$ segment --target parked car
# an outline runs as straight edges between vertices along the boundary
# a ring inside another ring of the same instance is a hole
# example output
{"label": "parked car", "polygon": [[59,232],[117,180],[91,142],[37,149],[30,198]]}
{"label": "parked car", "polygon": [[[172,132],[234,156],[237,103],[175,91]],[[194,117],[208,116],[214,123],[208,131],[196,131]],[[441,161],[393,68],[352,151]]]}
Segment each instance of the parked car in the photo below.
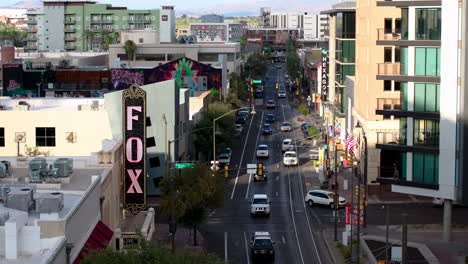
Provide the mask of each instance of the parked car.
{"label": "parked car", "polygon": [[279,98],[285,98],[286,97],[286,93],[285,90],[279,90],[277,96]]}
{"label": "parked car", "polygon": [[306,139],[310,139],[311,138],[309,132],[308,133],[308,128],[312,126],[311,125],[307,123],[303,123],[301,126],[301,130],[303,133],[303,134]]}
{"label": "parked car", "polygon": [[254,195],[250,203],[251,203],[251,209],[250,207],[251,214],[252,216],[257,215],[265,215],[269,216],[270,214],[270,202],[267,195],[265,194],[254,194]]}
{"label": "parked car", "polygon": [[242,133],[243,129],[243,128],[242,124],[235,124],[235,128],[234,129],[236,134],[239,135]]}
{"label": "parked car", "polygon": [[231,158],[232,157],[228,154],[224,153],[218,156],[218,161],[220,165],[229,165]]}
{"label": "parked car", "polygon": [[286,151],[284,154],[283,158],[283,162],[284,166],[297,166],[298,164],[298,160],[297,155],[295,151]]}
{"label": "parked car", "polygon": [[275,107],[275,102],[272,100],[268,100],[266,104],[267,109],[274,109]]}
{"label": "parked car", "polygon": [[282,150],[283,152],[290,151],[294,151],[295,147],[295,146],[292,139],[284,139],[282,143]]}
{"label": "parked car", "polygon": [[267,158],[269,157],[269,153],[268,146],[264,144],[257,146],[256,155],[256,157],[259,158]]}
{"label": "parked car", "polygon": [[230,156],[230,157],[232,156],[232,152],[231,148],[227,148],[223,149],[220,153],[222,156],[222,154],[226,154]]}
{"label": "parked car", "polygon": [[247,107],[242,107],[239,111],[239,113],[245,113],[250,114],[251,110],[251,108]]}
{"label": "parked car", "polygon": [[274,115],[272,114],[267,114],[266,119],[265,117],[265,122],[268,123],[274,123],[276,119]]}
{"label": "parked car", "polygon": [[[335,208],[334,205],[334,193],[329,191],[323,190],[309,190],[305,198],[305,202],[309,204],[310,206],[317,205],[324,205],[328,206],[333,209]],[[339,207],[341,207],[345,206],[346,202],[345,198],[341,197],[339,197]]]}
{"label": "parked car", "polygon": [[245,124],[246,121],[244,117],[242,116],[236,116],[235,123],[238,124]]}
{"label": "parked car", "polygon": [[268,124],[264,124],[262,127],[261,131],[262,135],[271,135],[272,133],[272,129],[270,125]]}
{"label": "parked car", "polygon": [[275,244],[270,235],[269,232],[255,232],[253,235],[251,242],[250,251],[251,249],[251,256],[253,260],[261,258],[266,259],[274,260],[275,258],[275,250],[273,245]]}
{"label": "parked car", "polygon": [[288,132],[292,131],[292,127],[291,127],[290,123],[286,122],[283,122],[281,126],[281,131],[284,132]]}

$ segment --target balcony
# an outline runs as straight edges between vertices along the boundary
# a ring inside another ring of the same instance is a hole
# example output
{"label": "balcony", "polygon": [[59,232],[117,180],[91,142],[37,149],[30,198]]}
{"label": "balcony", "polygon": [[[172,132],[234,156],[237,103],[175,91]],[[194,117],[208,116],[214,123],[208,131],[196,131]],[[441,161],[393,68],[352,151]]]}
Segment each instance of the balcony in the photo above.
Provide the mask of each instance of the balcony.
{"label": "balcony", "polygon": [[74,33],[75,31],[75,29],[73,28],[65,28],[64,31],[66,33]]}
{"label": "balcony", "polygon": [[91,24],[113,24],[113,20],[109,19],[101,19],[97,20],[91,20]]}
{"label": "balcony", "polygon": [[400,82],[427,82],[440,83],[440,76],[430,76],[412,75],[408,75],[408,66],[402,63],[396,62],[398,63],[378,63],[378,67],[377,80],[392,80]]}
{"label": "balcony", "polygon": [[131,24],[149,24],[153,22],[149,19],[135,19],[133,20],[129,20],[128,23]]}
{"label": "balcony", "polygon": [[33,19],[35,20],[27,20],[27,24],[30,25],[36,25],[37,24],[37,20]]}
{"label": "balcony", "polygon": [[38,29],[37,28],[29,28],[25,31],[34,33],[38,32]]}
{"label": "balcony", "polygon": [[65,25],[72,25],[76,24],[76,21],[73,19],[66,19],[64,22]]}
{"label": "balcony", "polygon": [[37,36],[27,36],[26,39],[26,41],[33,41],[33,42],[37,41]]}
{"label": "balcony", "polygon": [[403,139],[400,143],[400,137],[399,133],[393,132],[377,132],[377,144],[394,144],[401,143],[399,144],[403,144],[407,143],[402,141],[404,141]]}
{"label": "balcony", "polygon": [[65,40],[67,42],[71,42],[76,41],[76,37],[66,37]]}
{"label": "balcony", "polygon": [[27,48],[25,49],[30,50],[37,50],[38,48],[38,46],[36,45],[30,45],[25,47]]}
{"label": "balcony", "polygon": [[76,48],[76,46],[74,45],[66,45],[65,48],[67,50],[75,50]]}
{"label": "balcony", "polygon": [[377,38],[376,45],[382,45],[389,46],[387,45],[400,46],[432,46],[437,47],[441,46],[441,40],[408,40],[408,32],[402,33],[399,29],[378,28],[377,31]]}

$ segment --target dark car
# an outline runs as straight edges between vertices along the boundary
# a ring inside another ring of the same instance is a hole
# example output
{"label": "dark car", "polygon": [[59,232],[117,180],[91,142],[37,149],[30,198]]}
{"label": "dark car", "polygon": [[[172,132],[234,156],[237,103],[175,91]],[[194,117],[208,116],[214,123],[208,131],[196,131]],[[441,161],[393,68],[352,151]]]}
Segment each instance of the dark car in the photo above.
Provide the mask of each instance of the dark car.
{"label": "dark car", "polygon": [[246,120],[243,116],[237,115],[236,116],[235,123],[238,124],[245,124]]}
{"label": "dark car", "polygon": [[272,133],[272,129],[270,125],[269,124],[265,124],[262,126],[261,133],[264,135],[271,135]]}
{"label": "dark car", "polygon": [[236,118],[239,117],[244,119],[244,121],[247,121],[248,117],[249,119],[249,114],[245,112],[239,112],[236,114]]}
{"label": "dark car", "polygon": [[255,232],[252,238],[251,243],[251,253],[252,259],[257,259],[261,258],[274,260],[275,258],[275,251],[274,246],[275,242],[272,240],[269,232]]}
{"label": "dark car", "polygon": [[274,109],[275,107],[275,102],[272,100],[268,100],[266,104],[267,109]]}
{"label": "dark car", "polygon": [[263,98],[263,92],[259,89],[256,90],[254,95],[256,99],[260,99]]}
{"label": "dark car", "polygon": [[310,138],[309,131],[308,133],[308,128],[312,126],[311,125],[307,123],[303,123],[301,126],[301,129],[303,133],[305,138]]}
{"label": "dark car", "polygon": [[275,121],[276,120],[274,115],[272,114],[267,114],[266,119],[265,117],[265,122],[270,123],[274,123]]}

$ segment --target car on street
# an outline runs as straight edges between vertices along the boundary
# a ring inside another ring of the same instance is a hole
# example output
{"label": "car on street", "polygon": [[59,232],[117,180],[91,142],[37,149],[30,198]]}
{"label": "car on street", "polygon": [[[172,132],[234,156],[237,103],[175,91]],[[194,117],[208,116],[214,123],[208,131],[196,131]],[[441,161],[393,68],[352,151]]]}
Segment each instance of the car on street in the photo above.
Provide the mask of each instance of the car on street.
{"label": "car on street", "polygon": [[263,94],[262,90],[258,89],[256,90],[254,95],[256,99],[260,99],[263,98]]}
{"label": "car on street", "polygon": [[223,153],[218,156],[218,161],[220,165],[229,165],[231,158],[231,156],[230,155],[226,153]]}
{"label": "car on street", "polygon": [[281,126],[281,131],[284,132],[288,132],[292,131],[292,127],[291,127],[290,123],[286,122],[283,122]]}
{"label": "car on street", "polygon": [[231,148],[227,148],[223,149],[220,153],[220,155],[222,154],[226,154],[230,156],[230,157],[232,156],[232,152]]}
{"label": "car on street", "polygon": [[251,110],[249,107],[242,107],[239,111],[239,113],[245,113],[250,114]]}
{"label": "car on street", "polygon": [[271,135],[272,133],[272,129],[270,125],[268,124],[264,124],[262,127],[261,131],[262,135]]}
{"label": "car on street", "polygon": [[242,118],[246,121],[247,121],[249,117],[249,113],[243,112],[238,112],[236,115],[236,117],[240,117]]}
{"label": "car on street", "polygon": [[252,216],[257,215],[265,215],[269,216],[270,214],[270,202],[267,195],[265,194],[254,194],[254,195],[250,203],[251,203],[251,209],[250,207],[251,214]]}
{"label": "car on street", "polygon": [[259,258],[274,260],[275,258],[275,251],[274,246],[275,242],[273,241],[269,232],[255,232],[252,238],[250,247],[252,260],[261,259]]}
{"label": "car on street", "polygon": [[295,151],[286,151],[284,154],[283,158],[283,162],[284,166],[297,166],[298,164],[298,160],[297,155]]}
{"label": "car on street", "polygon": [[283,152],[290,151],[294,151],[295,147],[295,146],[292,139],[284,139],[282,143],[282,150]]}
{"label": "car on street", "polygon": [[279,90],[277,96],[279,98],[285,98],[286,96],[286,92],[283,90]]}
{"label": "car on street", "polygon": [[240,135],[242,133],[243,129],[243,128],[242,124],[235,124],[235,126],[234,130],[237,135]]}
{"label": "car on street", "polygon": [[277,65],[276,68],[278,69],[282,69],[282,66],[281,65]]}
{"label": "car on street", "polygon": [[274,109],[275,107],[275,102],[272,100],[268,100],[266,104],[267,109]]}
{"label": "car on street", "polygon": [[259,158],[267,158],[269,157],[269,153],[268,146],[264,144],[257,146],[256,155],[256,157]]}
{"label": "car on street", "polygon": [[305,138],[308,139],[310,138],[310,135],[308,130],[311,125],[307,123],[303,123],[301,126],[301,131],[302,131]]}
{"label": "car on street", "polygon": [[268,123],[274,123],[276,119],[274,115],[272,114],[267,114],[266,119],[265,117],[265,122]]}
{"label": "car on street", "polygon": [[[310,206],[317,205],[323,205],[328,206],[333,209],[335,208],[334,205],[334,199],[333,199],[335,194],[332,192],[324,190],[309,190],[306,195],[305,200],[305,202],[309,204]],[[346,202],[345,198],[341,197],[339,197],[339,207],[344,207],[346,203]]]}
{"label": "car on street", "polygon": [[235,124],[245,124],[246,120],[243,116],[236,116],[235,120]]}

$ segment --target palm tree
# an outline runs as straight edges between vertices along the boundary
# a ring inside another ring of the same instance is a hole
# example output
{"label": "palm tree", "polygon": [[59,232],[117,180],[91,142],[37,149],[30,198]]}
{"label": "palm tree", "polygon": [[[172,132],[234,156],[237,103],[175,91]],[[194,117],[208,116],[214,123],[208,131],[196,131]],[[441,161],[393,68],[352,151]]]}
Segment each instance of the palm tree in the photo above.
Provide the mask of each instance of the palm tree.
{"label": "palm tree", "polygon": [[135,56],[137,49],[137,45],[131,40],[127,40],[124,45],[124,49],[127,56],[129,60],[129,64],[130,62],[135,60]]}
{"label": "palm tree", "polygon": [[86,40],[86,44],[87,50],[91,50],[92,48],[92,43],[96,37],[96,33],[88,29],[86,29],[83,33],[84,39]]}
{"label": "palm tree", "polygon": [[120,38],[119,32],[103,31],[101,34],[102,41],[103,45],[103,49],[107,51],[109,49],[109,45],[112,44],[116,44],[119,42],[119,38]]}

